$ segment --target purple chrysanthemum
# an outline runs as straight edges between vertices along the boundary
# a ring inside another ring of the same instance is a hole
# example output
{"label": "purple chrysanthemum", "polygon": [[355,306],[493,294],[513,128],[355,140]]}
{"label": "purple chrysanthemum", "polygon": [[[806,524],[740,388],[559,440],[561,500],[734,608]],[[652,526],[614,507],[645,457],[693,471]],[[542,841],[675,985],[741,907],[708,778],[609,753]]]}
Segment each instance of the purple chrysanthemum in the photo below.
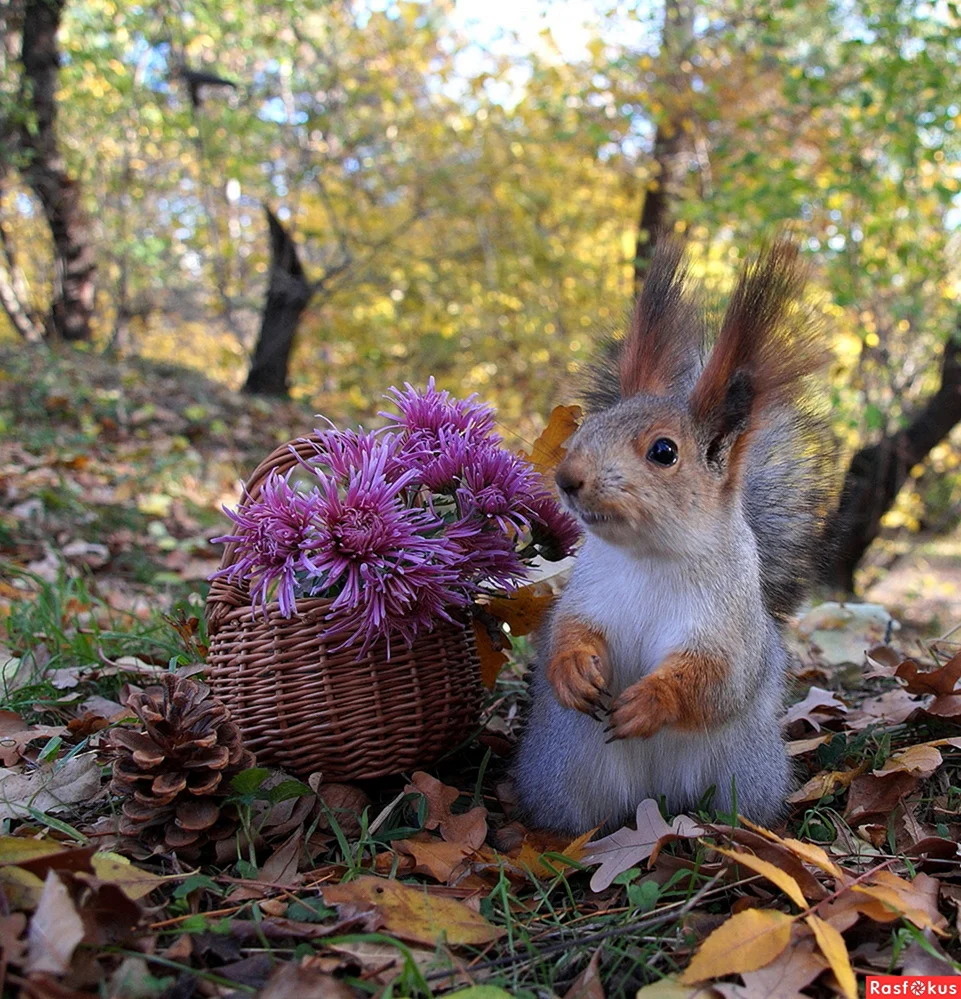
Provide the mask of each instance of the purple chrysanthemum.
{"label": "purple chrysanthemum", "polygon": [[236,523],[236,533],[212,539],[216,543],[233,543],[236,547],[234,564],[214,573],[210,578],[245,579],[249,581],[252,603],[266,605],[271,587],[276,583],[276,597],[282,614],[287,618],[295,612],[296,573],[301,570],[303,553],[314,544],[316,536],[316,517],[321,498],[319,491],[300,492],[290,485],[289,476],[281,476],[275,471],[268,476],[261,489],[258,499],[235,511],[225,508],[225,512]]}
{"label": "purple chrysanthemum", "polygon": [[484,523],[475,517],[458,520],[445,529],[445,536],[459,556],[459,569],[463,580],[478,586],[482,584],[489,588],[511,591],[523,582],[527,572],[527,568],[516,550],[514,541],[495,527]]}
{"label": "purple chrysanthemum", "polygon": [[457,431],[468,435],[475,440],[494,439],[492,433],[495,422],[495,414],[492,408],[476,401],[476,394],[461,400],[453,398],[448,391],[437,391],[434,377],[430,377],[426,390],[421,392],[405,382],[405,391],[392,387],[385,396],[399,408],[401,414],[379,413],[394,424],[409,431],[430,431],[437,433],[442,430]]}
{"label": "purple chrysanthemum", "polygon": [[303,562],[315,579],[313,592],[336,590],[329,617],[351,635],[344,643],[360,642],[362,652],[381,635],[398,635],[408,642],[448,606],[462,606],[467,603],[457,566],[458,552],[440,533],[441,523],[429,510],[405,506],[400,495],[418,474],[412,469],[390,483],[384,473],[389,455],[384,451],[367,456],[360,467],[351,473],[343,494],[332,480],[327,483],[318,506],[319,532]]}
{"label": "purple chrysanthemum", "polygon": [[422,430],[410,431],[404,437],[400,446],[400,457],[408,466],[417,469],[420,482],[434,493],[448,493],[458,487],[464,470],[477,446],[464,433],[448,429],[439,431]]}
{"label": "purple chrysanthemum", "polygon": [[532,543],[539,554],[549,561],[557,561],[571,555],[581,537],[581,530],[576,520],[562,509],[551,494],[544,490],[536,494],[530,502]]}
{"label": "purple chrysanthemum", "polygon": [[383,475],[390,481],[394,481],[412,468],[411,456],[401,455],[401,444],[396,434],[367,431],[339,430],[333,427],[323,429],[316,429],[310,442],[315,452],[302,463],[312,470],[326,468],[335,478],[346,479],[353,472],[362,467],[365,461],[384,455]]}
{"label": "purple chrysanthemum", "polygon": [[461,512],[464,517],[477,516],[482,520],[495,523],[506,534],[527,529],[531,518],[530,503],[539,487],[538,477],[529,464],[502,448],[486,447],[474,450],[464,468],[460,485],[456,493]]}

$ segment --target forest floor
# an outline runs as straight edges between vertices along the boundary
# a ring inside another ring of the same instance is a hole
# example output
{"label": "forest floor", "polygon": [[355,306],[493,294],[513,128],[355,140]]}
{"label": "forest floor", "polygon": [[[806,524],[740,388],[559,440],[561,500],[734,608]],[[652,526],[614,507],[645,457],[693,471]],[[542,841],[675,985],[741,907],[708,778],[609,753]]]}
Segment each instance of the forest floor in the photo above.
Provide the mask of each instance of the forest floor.
{"label": "forest floor", "polygon": [[961,540],[928,538],[903,557],[865,594],[904,623],[893,632],[884,613],[821,606],[789,629],[800,661],[783,727],[799,777],[785,825],[767,831],[704,807],[686,819],[662,815],[656,802],[640,803],[636,823],[599,842],[557,840],[513,821],[505,765],[518,731],[529,645],[520,638],[488,699],[482,725],[460,749],[429,770],[352,786],[255,767],[233,778],[228,804],[242,820],[239,831],[195,856],[151,851],[117,837],[118,798],[111,788],[111,730],[138,728],[126,699],[170,671],[202,679],[207,640],[203,618],[206,580],[220,559],[210,540],[226,529],[221,504],[236,502],[239,482],[270,450],[314,426],[309,409],[238,396],[192,372],[145,362],[0,349],[0,974],[5,992],[42,997],[248,995],[276,997],[428,996],[455,991],[470,999],[553,995],[592,999],[630,995],[750,999],[857,994],[868,974],[961,975],[961,704],[958,632],[936,641],[961,622]]}

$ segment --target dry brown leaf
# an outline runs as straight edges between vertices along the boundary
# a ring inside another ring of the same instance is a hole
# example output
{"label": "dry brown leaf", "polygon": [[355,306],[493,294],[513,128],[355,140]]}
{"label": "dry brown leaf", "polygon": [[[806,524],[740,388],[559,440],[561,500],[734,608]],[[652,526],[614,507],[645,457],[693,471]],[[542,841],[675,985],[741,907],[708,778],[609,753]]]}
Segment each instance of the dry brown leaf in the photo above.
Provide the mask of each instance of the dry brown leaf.
{"label": "dry brown leaf", "polygon": [[563,999],[605,999],[605,992],[601,978],[599,962],[602,949],[598,948],[592,956],[588,964],[577,977],[565,993]]}
{"label": "dry brown leaf", "polygon": [[260,999],[355,999],[357,993],[344,981],[319,969],[292,962],[278,965],[258,995]]}
{"label": "dry brown leaf", "polygon": [[29,725],[16,713],[9,711],[0,711],[0,763],[5,767],[11,767],[19,761],[22,748],[34,739],[47,739],[68,734],[67,730],[60,726]]}
{"label": "dry brown leaf", "polygon": [[804,862],[820,869],[838,880],[842,880],[845,876],[844,872],[835,864],[821,847],[791,838],[783,838],[763,827],[759,826],[740,816],[739,821],[749,829],[774,842],[781,844]]}
{"label": "dry brown leaf", "polygon": [[787,726],[799,721],[805,721],[820,732],[822,722],[828,721],[848,712],[848,707],[833,693],[817,687],[811,687],[804,699],[790,707],[781,719],[782,726]]}
{"label": "dry brown leaf", "polygon": [[657,803],[652,799],[646,799],[638,805],[636,815],[636,828],[623,827],[607,837],[588,843],[581,861],[587,865],[601,864],[593,876],[590,883],[591,891],[598,892],[608,888],[617,875],[652,856],[662,843],[679,838],[695,838],[705,831],[687,816],[677,816],[669,826],[661,816]]}
{"label": "dry brown leaf", "polygon": [[475,618],[473,622],[473,630],[480,667],[481,680],[487,690],[493,690],[499,673],[508,660],[507,655],[499,649],[495,648],[487,629],[482,622]]}
{"label": "dry brown leaf", "polygon": [[530,454],[520,451],[520,455],[531,463],[536,471],[542,474],[550,473],[564,457],[566,451],[563,445],[576,430],[582,413],[579,406],[557,406],[552,411],[544,430],[534,443]]}
{"label": "dry brown leaf", "polygon": [[949,695],[954,693],[958,680],[961,679],[961,651],[950,660],[941,666],[931,670],[923,671],[915,660],[907,659],[898,666],[895,674],[903,683],[905,688],[909,693],[918,694]]}
{"label": "dry brown leaf", "polygon": [[939,882],[933,877],[920,873],[910,882],[882,869],[872,876],[871,882],[853,886],[850,891],[867,896],[881,903],[889,909],[912,922],[921,929],[931,929],[940,934],[945,933],[947,923],[938,910]]}
{"label": "dry brown leaf", "polygon": [[66,886],[55,871],[48,871],[41,897],[28,929],[28,945],[27,970],[32,973],[47,972],[56,975],[62,975],[69,971],[74,951],[84,937],[85,929],[83,920],[77,910]]}
{"label": "dry brown leaf", "polygon": [[822,745],[828,743],[833,738],[833,733],[828,732],[810,738],[788,741],[785,747],[789,756],[793,758],[810,752]]}
{"label": "dry brown leaf", "polygon": [[555,598],[552,588],[547,583],[536,583],[520,588],[508,597],[494,597],[485,603],[484,607],[493,617],[509,626],[512,635],[517,636],[527,635],[537,630],[545,619]]}
{"label": "dry brown leaf", "polygon": [[858,731],[876,724],[891,726],[901,724],[910,719],[921,707],[921,703],[902,688],[896,688],[878,696],[864,700],[848,715],[846,722],[847,728]]}
{"label": "dry brown leaf", "polygon": [[807,900],[819,901],[827,897],[828,891],[816,877],[811,873],[798,856],[780,841],[770,839],[752,830],[740,826],[730,831],[730,836],[738,846],[747,848],[753,854],[765,860],[791,876],[798,885]]}
{"label": "dry brown leaf", "polygon": [[884,821],[918,785],[920,779],[910,772],[894,770],[883,776],[876,776],[872,773],[861,775],[851,782],[846,809],[844,815],[849,824],[855,827],[875,821]]}
{"label": "dry brown leaf", "polygon": [[706,938],[679,979],[682,984],[691,984],[732,974],[753,971],[763,967],[779,956],[789,944],[794,917],[775,910],[748,909],[732,916]]}
{"label": "dry brown leaf", "polygon": [[856,980],[842,935],[835,927],[812,914],[804,919],[813,932],[820,950],[831,966],[845,999],[857,999],[858,994]]}
{"label": "dry brown leaf", "polygon": [[43,812],[57,812],[71,804],[93,798],[100,789],[101,781],[100,769],[94,753],[84,753],[71,758],[60,764],[44,766],[27,775],[0,768],[0,818],[28,817],[30,807]]}
{"label": "dry brown leaf", "polygon": [[438,829],[446,842],[465,846],[471,850],[479,850],[487,837],[487,809],[481,806],[475,807],[464,813],[452,814],[451,807],[460,795],[460,791],[443,783],[425,772],[419,771],[412,776],[411,783],[405,786],[404,793],[420,793],[427,799],[428,813],[424,828],[429,830]]}
{"label": "dry brown leaf", "polygon": [[323,887],[323,896],[326,903],[336,905],[346,903],[373,906],[383,919],[385,930],[403,940],[429,947],[436,946],[444,938],[449,946],[478,946],[498,940],[504,933],[458,899],[432,896],[424,889],[406,885],[393,880],[364,876],[351,882]]}
{"label": "dry brown leaf", "polygon": [[785,799],[790,804],[800,804],[818,801],[822,798],[838,790],[848,786],[865,771],[868,764],[866,763],[857,768],[849,771],[827,771],[817,774],[805,783],[801,788],[794,792]]}
{"label": "dry brown leaf", "polygon": [[394,849],[413,858],[415,865],[410,873],[424,874],[442,883],[448,883],[458,873],[462,871],[474,852],[461,844],[449,843],[439,839],[424,841],[406,839],[397,841],[392,844]]}
{"label": "dry brown leaf", "polygon": [[888,759],[879,770],[873,771],[874,775],[880,777],[893,772],[905,772],[920,778],[930,777],[942,764],[943,758],[940,752],[933,746],[929,744],[919,744],[900,751]]}
{"label": "dry brown leaf", "polygon": [[800,990],[812,983],[828,965],[815,948],[815,942],[811,936],[792,933],[791,943],[775,960],[762,968],[741,974],[744,984],[737,994],[739,999],[793,999],[801,994]]}

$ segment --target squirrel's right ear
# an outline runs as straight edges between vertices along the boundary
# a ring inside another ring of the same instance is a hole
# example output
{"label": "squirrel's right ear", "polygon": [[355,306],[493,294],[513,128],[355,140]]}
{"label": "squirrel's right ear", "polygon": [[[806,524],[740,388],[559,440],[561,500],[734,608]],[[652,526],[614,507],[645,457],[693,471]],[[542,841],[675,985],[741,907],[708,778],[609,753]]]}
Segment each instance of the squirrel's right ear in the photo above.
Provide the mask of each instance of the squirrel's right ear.
{"label": "squirrel's right ear", "polygon": [[625,399],[638,394],[669,395],[678,390],[685,378],[697,369],[704,339],[702,321],[687,292],[688,271],[684,263],[684,246],[680,240],[670,235],[659,235],[655,243],[655,252],[645,277],[641,294],[636,303],[631,323],[619,354],[618,369],[621,397]]}

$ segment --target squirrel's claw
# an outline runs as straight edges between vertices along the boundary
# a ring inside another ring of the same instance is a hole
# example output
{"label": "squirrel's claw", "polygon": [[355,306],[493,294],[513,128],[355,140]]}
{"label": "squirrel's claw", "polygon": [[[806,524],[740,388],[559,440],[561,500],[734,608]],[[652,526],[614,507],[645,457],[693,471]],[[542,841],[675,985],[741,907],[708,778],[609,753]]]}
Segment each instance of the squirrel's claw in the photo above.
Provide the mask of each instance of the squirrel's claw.
{"label": "squirrel's claw", "polygon": [[655,677],[649,676],[627,688],[619,695],[611,706],[610,713],[611,738],[607,742],[627,738],[650,738],[665,726],[677,721],[676,712],[671,698],[666,696]]}
{"label": "squirrel's claw", "polygon": [[559,653],[547,665],[547,675],[559,703],[564,707],[580,711],[600,721],[596,710],[605,710],[600,701],[607,683],[602,660],[593,648],[580,647]]}

